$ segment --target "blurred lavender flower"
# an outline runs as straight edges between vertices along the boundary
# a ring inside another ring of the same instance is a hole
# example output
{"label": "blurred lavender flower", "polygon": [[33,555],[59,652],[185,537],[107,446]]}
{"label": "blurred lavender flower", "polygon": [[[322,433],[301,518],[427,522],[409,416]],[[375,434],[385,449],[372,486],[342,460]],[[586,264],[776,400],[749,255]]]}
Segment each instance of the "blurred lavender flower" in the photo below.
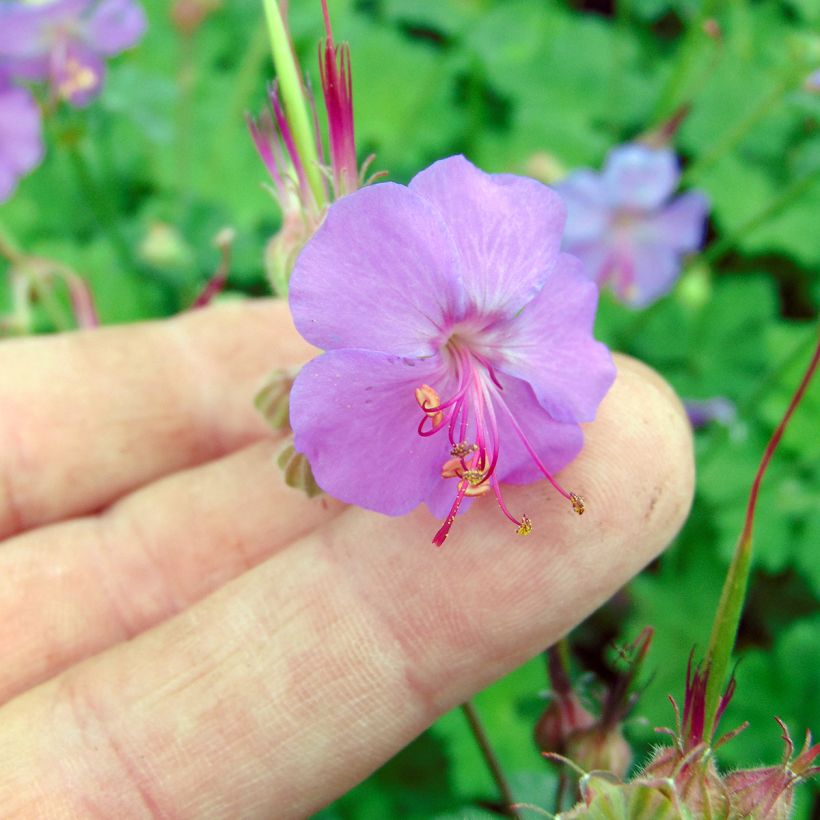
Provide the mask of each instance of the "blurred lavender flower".
{"label": "blurred lavender flower", "polygon": [[820,69],[818,69],[809,74],[804,83],[805,90],[816,93],[820,93]]}
{"label": "blurred lavender flower", "polygon": [[9,198],[16,188],[17,181],[41,162],[43,155],[43,145],[41,137],[41,118],[39,108],[31,93],[25,89],[14,86],[0,74],[0,203]]}
{"label": "blurred lavender flower", "polygon": [[134,45],[142,36],[146,27],[146,18],[140,5],[133,0],[54,0],[46,3],[7,2],[0,6],[0,63],[8,75],[16,78],[48,82],[54,95],[77,107],[87,105],[99,92],[105,75],[105,59]]}
{"label": "blurred lavender flower", "polygon": [[671,289],[680,272],[682,255],[697,249],[702,243],[708,206],[706,195],[695,191],[671,198],[681,178],[676,158],[670,149],[656,149],[636,143],[617,147],[610,152],[601,173],[586,169],[576,171],[555,187],[568,206],[568,222],[564,240],[564,250],[581,258],[587,276],[602,285],[608,283],[620,299],[635,307],[644,307]]}
{"label": "blurred lavender flower", "polygon": [[733,402],[721,395],[707,399],[688,399],[683,402],[691,425],[695,428],[704,427],[712,422],[716,422],[727,427],[731,426],[737,419],[737,409]]}

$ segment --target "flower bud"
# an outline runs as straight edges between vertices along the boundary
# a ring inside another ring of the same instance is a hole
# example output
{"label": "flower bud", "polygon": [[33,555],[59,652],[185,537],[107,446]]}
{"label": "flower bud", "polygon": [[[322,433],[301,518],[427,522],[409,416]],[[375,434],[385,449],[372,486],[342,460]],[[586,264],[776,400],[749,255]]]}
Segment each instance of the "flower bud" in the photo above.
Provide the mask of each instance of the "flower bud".
{"label": "flower bud", "polygon": [[733,809],[739,817],[752,816],[775,820],[786,820],[791,814],[794,787],[800,782],[818,773],[820,768],[812,765],[820,753],[820,744],[812,745],[811,733],[807,732],[804,745],[799,755],[793,759],[794,745],[786,725],[776,717],[782,729],[786,750],[781,765],[731,772],[724,778],[724,785],[731,796]]}
{"label": "flower bud", "polygon": [[306,456],[296,451],[291,439],[287,442],[278,455],[277,462],[282,471],[285,482],[289,487],[302,490],[310,499],[319,495],[323,492],[316,482],[309,462]]}
{"label": "flower bud", "polygon": [[599,725],[570,734],[566,744],[566,755],[585,771],[606,771],[621,777],[627,773],[632,761],[632,749],[617,725],[608,731]]}
{"label": "flower bud", "polygon": [[595,725],[595,718],[589,711],[582,706],[577,696],[571,692],[564,694],[557,695],[549,705],[536,724],[534,732],[535,740],[539,749],[544,752],[556,752],[563,755],[567,753],[569,738],[581,731],[589,729]]}
{"label": "flower bud", "polygon": [[282,227],[269,241],[265,249],[264,264],[268,279],[275,294],[282,296],[287,295],[287,285],[297,257],[303,246],[315,230],[315,226],[306,221],[302,213],[298,211],[284,213]]}

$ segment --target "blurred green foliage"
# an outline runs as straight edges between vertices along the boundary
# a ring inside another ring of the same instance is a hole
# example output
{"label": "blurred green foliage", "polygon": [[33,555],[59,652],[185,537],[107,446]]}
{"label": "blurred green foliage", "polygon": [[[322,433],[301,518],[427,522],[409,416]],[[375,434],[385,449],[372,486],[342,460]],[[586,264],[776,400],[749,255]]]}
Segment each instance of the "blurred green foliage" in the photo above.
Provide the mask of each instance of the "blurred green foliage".
{"label": "blurred green foliage", "polygon": [[[737,421],[697,431],[698,485],[693,515],[670,550],[576,633],[577,671],[599,668],[613,638],[628,643],[645,624],[656,627],[642,696],[626,727],[641,756],[654,741],[653,727],[673,722],[667,693],[681,699],[689,649],[704,650],[724,573],[742,522],[748,489],[763,448],[811,354],[820,299],[820,96],[803,88],[805,76],[820,65],[820,6],[813,0],[624,0],[620,3],[550,0],[330,0],[336,35],[352,44],[358,146],[399,182],[442,155],[461,151],[489,171],[599,166],[608,148],[658,126],[683,104],[692,106],[674,141],[686,165],[685,184],[705,189],[713,204],[709,245],[672,294],[639,314],[603,295],[598,332],[605,341],[652,364],[687,398],[727,397],[738,406]],[[48,121],[48,158],[0,211],[0,221],[26,251],[66,262],[90,282],[104,323],[172,314],[187,306],[219,262],[212,238],[223,225],[237,230],[229,289],[253,296],[266,292],[261,249],[280,222],[273,201],[261,185],[266,176],[244,128],[243,113],[261,111],[271,69],[258,0],[225,2],[192,37],[181,36],[171,24],[166,0],[146,0],[151,29],[141,46],[113,62],[103,96],[87,112],[60,110]],[[808,726],[820,731],[820,384],[812,386],[764,482],[756,530],[753,585],[741,630],[737,693],[724,719],[725,729],[747,719],[752,726],[718,755],[727,766],[779,761],[782,748],[774,714],[786,720],[797,739]],[[369,780],[322,813],[321,818],[481,818],[495,816],[480,807],[495,800],[494,787],[459,712],[449,714]],[[547,684],[543,659],[536,659],[477,698],[477,705],[518,799],[551,808],[557,775],[535,750],[531,735]],[[315,48],[322,31],[318,0],[291,0],[290,26],[301,59],[316,87]],[[796,817],[811,816],[812,787],[802,788]],[[704,23],[714,19],[720,33],[705,34]]]}

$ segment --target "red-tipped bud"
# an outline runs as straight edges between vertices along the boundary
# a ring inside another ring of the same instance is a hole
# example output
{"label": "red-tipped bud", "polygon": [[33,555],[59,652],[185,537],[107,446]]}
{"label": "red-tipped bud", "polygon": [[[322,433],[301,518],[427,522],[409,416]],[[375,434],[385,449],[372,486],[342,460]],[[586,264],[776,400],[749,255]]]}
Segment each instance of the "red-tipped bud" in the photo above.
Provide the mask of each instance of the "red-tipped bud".
{"label": "red-tipped bud", "polygon": [[575,693],[569,692],[567,694],[557,695],[544,712],[536,724],[534,732],[535,740],[539,749],[544,752],[555,752],[563,755],[567,754],[569,740],[571,736],[595,726],[595,717],[581,704]]}
{"label": "red-tipped bud", "polygon": [[791,815],[794,787],[800,782],[820,772],[820,767],[812,765],[820,753],[820,744],[812,745],[811,734],[807,731],[804,745],[799,755],[793,759],[794,746],[787,728],[783,722],[776,718],[782,729],[786,751],[781,765],[732,772],[724,779],[725,787],[731,796],[733,809],[738,817],[752,816],[772,820],[784,820]]}

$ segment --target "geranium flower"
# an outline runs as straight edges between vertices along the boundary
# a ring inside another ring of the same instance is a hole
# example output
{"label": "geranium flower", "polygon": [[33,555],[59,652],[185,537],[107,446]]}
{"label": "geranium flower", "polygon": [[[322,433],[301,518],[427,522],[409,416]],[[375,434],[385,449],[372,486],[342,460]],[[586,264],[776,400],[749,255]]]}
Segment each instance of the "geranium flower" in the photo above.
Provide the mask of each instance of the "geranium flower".
{"label": "geranium flower", "polygon": [[306,339],[326,351],[303,368],[291,389],[290,418],[296,449],[307,456],[319,486],[340,500],[390,515],[404,515],[423,501],[445,521],[432,541],[442,545],[458,512],[479,496],[491,494],[521,535],[533,529],[527,514],[513,515],[502,497],[501,482],[529,483],[545,476],[580,514],[584,501],[559,485],[553,476],[581,451],[583,436],[579,423],[592,420],[615,375],[610,353],[591,335],[598,289],[583,276],[578,260],[559,251],[566,211],[556,193],[534,180],[510,175],[486,175],[462,157],[450,157],[427,168],[406,186],[385,183],[361,189],[336,202],[298,259],[291,282],[290,303],[296,325]]}
{"label": "geranium flower", "polygon": [[629,144],[612,149],[600,174],[586,168],[576,171],[555,187],[568,206],[568,220],[563,249],[581,258],[587,276],[601,285],[608,284],[620,299],[636,307],[645,306],[670,290],[680,273],[682,256],[699,248],[704,238],[708,201],[704,194],[694,191],[672,198],[681,177],[676,158],[670,149],[655,149],[639,144]]}
{"label": "geranium flower", "polygon": [[16,188],[18,179],[33,169],[41,162],[44,150],[41,135],[41,119],[40,110],[30,91],[12,85],[0,75],[0,203],[9,198]]}
{"label": "geranium flower", "polygon": [[142,36],[146,27],[145,15],[140,5],[132,0],[54,0],[44,3],[6,2],[0,9],[0,59],[9,73],[16,77],[49,82],[54,94],[76,106],[85,106],[99,93],[105,74],[105,59],[134,45]]}

